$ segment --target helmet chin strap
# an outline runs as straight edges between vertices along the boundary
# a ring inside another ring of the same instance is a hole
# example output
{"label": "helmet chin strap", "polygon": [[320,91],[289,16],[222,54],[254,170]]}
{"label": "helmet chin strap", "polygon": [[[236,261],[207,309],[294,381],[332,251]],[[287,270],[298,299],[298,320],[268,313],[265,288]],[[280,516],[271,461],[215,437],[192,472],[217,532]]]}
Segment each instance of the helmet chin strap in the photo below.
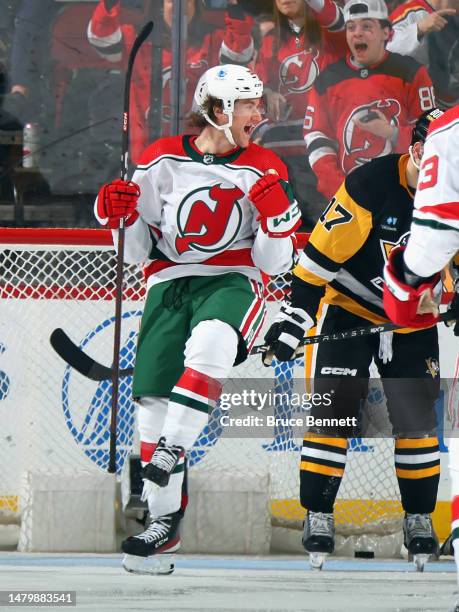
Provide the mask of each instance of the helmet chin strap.
{"label": "helmet chin strap", "polygon": [[209,124],[210,124],[217,129],[224,132],[224,134],[229,142],[232,146],[236,146],[236,142],[234,140],[232,133],[230,129],[232,127],[233,117],[233,113],[231,112],[226,113],[228,117],[228,123],[221,125],[216,124],[206,113],[203,114]]}

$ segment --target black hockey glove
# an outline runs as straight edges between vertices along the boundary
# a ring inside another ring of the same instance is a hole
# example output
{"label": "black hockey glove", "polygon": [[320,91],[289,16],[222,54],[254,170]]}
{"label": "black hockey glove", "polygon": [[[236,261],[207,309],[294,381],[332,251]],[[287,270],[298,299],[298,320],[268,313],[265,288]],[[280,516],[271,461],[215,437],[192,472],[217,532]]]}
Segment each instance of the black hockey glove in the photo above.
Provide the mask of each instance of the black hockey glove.
{"label": "black hockey glove", "polygon": [[284,303],[265,336],[264,340],[269,349],[261,355],[264,365],[269,366],[273,355],[280,361],[289,361],[294,358],[296,350],[304,336],[306,331],[314,325],[314,321],[304,309],[296,308]]}

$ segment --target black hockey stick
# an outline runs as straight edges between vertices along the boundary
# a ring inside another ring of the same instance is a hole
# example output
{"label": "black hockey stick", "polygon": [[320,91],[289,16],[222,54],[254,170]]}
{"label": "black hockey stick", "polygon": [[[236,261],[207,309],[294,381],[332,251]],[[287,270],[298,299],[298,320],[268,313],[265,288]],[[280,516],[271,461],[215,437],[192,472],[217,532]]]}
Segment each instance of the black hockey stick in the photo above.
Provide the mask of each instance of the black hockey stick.
{"label": "black hockey stick", "polygon": [[[307,345],[315,344],[319,343],[360,337],[383,332],[387,332],[405,328],[399,326],[393,323],[389,322],[378,325],[364,326],[345,330],[331,334],[321,334],[303,338],[296,350],[295,357],[303,355],[304,351],[303,347]],[[259,345],[252,347],[250,354],[252,355],[265,353],[270,348],[266,345]],[[439,315],[439,322],[445,322],[455,319],[455,314],[446,312]]]}
{"label": "black hockey stick", "polygon": [[[51,344],[54,349],[63,360],[81,374],[86,377],[99,382],[111,379],[113,374],[113,369],[97,362],[87,354],[72,341],[62,329],[57,329],[52,332],[50,339]],[[324,342],[342,340],[356,337],[360,337],[377,333],[399,329],[402,329],[393,323],[386,323],[384,324],[350,329],[345,331],[329,335],[325,334],[308,337],[303,340],[299,348],[300,350],[304,345]],[[261,354],[267,350],[266,345],[259,345],[252,348],[250,355]],[[440,315],[439,321],[450,321],[454,318],[452,313],[447,312]],[[133,367],[119,370],[120,377],[133,375]],[[303,351],[298,351],[297,356],[301,355]]]}
{"label": "black hockey stick", "polygon": [[[112,379],[113,375],[113,368],[105,366],[97,362],[88,355],[70,339],[64,330],[57,328],[51,333],[50,340],[51,345],[55,351],[65,362],[82,375],[94,381],[99,382]],[[132,375],[133,367],[119,370],[119,376],[122,377]]]}
{"label": "black hockey stick", "polygon": [[[125,225],[124,218],[121,218],[119,223],[116,271],[115,308],[113,354],[112,391],[112,398],[110,428],[110,443],[108,473],[116,473],[116,442],[117,412],[120,370],[119,365],[121,338],[122,299],[125,232]],[[130,90],[133,66],[138,51],[153,29],[153,22],[149,21],[142,29],[134,42],[129,55],[125,82],[123,106],[122,139],[120,178],[126,182],[128,173],[129,137],[129,122]]]}

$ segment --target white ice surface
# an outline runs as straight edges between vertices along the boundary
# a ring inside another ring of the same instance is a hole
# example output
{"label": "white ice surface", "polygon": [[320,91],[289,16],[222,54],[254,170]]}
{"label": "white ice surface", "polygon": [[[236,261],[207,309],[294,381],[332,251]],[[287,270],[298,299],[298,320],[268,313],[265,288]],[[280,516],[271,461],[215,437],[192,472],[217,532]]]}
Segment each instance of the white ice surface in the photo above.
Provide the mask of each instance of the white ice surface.
{"label": "white ice surface", "polygon": [[[411,564],[403,560],[375,560],[329,559],[323,572],[312,571],[303,557],[264,557],[176,556],[176,572],[170,576],[137,576],[126,573],[120,566],[121,555],[56,555],[9,553],[0,553],[0,590],[69,590],[76,591],[77,606],[68,610],[105,612],[118,611],[134,612],[142,610],[179,611],[245,611],[384,612],[447,612],[456,586],[454,562],[445,560],[428,564],[424,573],[416,573]],[[6,612],[15,608],[0,606]],[[58,610],[63,608],[39,608]]]}

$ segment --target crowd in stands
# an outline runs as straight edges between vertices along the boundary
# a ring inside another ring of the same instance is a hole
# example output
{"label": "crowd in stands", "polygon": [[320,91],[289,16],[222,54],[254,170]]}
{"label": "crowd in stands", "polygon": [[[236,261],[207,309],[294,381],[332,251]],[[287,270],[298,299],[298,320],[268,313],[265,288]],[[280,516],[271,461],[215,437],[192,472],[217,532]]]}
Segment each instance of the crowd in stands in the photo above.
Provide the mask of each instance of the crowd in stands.
{"label": "crowd in stands", "polygon": [[[187,114],[192,110],[192,95],[199,76],[210,66],[220,63],[236,63],[251,66],[265,83],[264,117],[253,133],[253,140],[275,150],[288,164],[290,180],[301,207],[304,229],[311,229],[346,174],[372,158],[392,152],[406,151],[414,119],[435,104],[444,109],[459,102],[459,0],[407,0],[403,3],[366,0],[227,0],[225,9],[215,9],[226,2],[211,0],[187,0],[187,33],[180,132],[185,130]],[[101,184],[119,176],[124,78],[128,53],[138,30],[148,19],[155,17],[154,35],[143,45],[135,65],[131,93],[130,159],[134,165],[144,147],[154,138],[171,133],[172,102],[171,87],[173,36],[173,0],[9,0],[0,19],[0,225],[51,225],[45,213],[51,203],[66,203],[76,215],[52,220],[54,225],[94,225],[91,212],[94,196]],[[29,204],[41,207],[42,216],[36,221],[10,216],[18,197],[25,210]]]}

